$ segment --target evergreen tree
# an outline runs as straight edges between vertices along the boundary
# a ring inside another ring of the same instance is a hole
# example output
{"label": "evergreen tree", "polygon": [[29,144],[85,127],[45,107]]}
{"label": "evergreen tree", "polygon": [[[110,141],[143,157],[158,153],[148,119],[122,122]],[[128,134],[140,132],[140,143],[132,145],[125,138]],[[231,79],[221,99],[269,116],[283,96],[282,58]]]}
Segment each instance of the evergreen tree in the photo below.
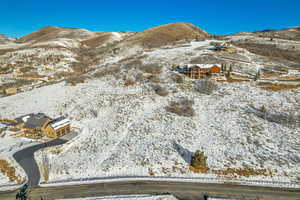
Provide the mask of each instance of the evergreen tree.
{"label": "evergreen tree", "polygon": [[232,72],[233,71],[233,67],[230,63],[229,72]]}
{"label": "evergreen tree", "polygon": [[260,79],[261,75],[261,74],[260,70],[258,70],[254,78],[255,81]]}

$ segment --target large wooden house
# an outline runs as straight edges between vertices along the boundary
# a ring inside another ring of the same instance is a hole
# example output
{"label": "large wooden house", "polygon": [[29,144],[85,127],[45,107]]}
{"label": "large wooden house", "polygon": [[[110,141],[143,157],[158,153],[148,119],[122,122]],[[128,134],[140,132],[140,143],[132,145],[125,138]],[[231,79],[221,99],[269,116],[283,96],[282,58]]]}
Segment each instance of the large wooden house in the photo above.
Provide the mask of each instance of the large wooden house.
{"label": "large wooden house", "polygon": [[42,131],[47,137],[52,138],[57,138],[66,134],[70,133],[70,126],[71,122],[67,119],[64,117],[60,117],[53,120],[48,120],[42,127]]}
{"label": "large wooden house", "polygon": [[25,128],[32,129],[38,129],[47,121],[52,119],[43,113],[31,113],[33,114],[29,114],[21,116],[15,119],[18,124],[23,124],[24,129]]}
{"label": "large wooden house", "polygon": [[212,75],[212,74],[219,73],[223,70],[222,69],[221,65],[215,64],[194,64],[190,65],[186,65],[178,69],[177,71],[186,75],[190,78],[195,79],[200,79],[208,77]]}
{"label": "large wooden house", "polygon": [[70,124],[71,124],[70,120],[66,119],[65,117],[61,117],[54,119],[51,118],[43,113],[32,113],[30,114],[24,115],[19,117],[14,120],[0,120],[0,130],[3,129],[4,125],[7,124],[7,126],[11,126],[15,128],[26,137],[36,139],[41,138],[45,136],[51,138],[57,138],[66,134],[70,133]]}
{"label": "large wooden house", "polygon": [[213,74],[214,73],[220,73],[221,71],[221,67],[220,67],[216,65],[210,67],[204,68],[200,67],[196,65],[196,66],[191,67],[188,69],[188,73],[187,76],[191,77],[189,78],[198,79],[205,78]]}

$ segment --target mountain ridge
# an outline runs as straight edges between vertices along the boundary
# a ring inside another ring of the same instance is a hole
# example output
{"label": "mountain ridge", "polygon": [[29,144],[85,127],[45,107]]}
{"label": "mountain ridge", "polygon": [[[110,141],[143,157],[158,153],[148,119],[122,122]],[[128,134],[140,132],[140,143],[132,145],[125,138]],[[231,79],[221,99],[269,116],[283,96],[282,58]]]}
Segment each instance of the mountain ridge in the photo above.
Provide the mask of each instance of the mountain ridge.
{"label": "mountain ridge", "polygon": [[[203,34],[207,36],[211,35],[211,34],[193,24],[186,22],[173,22],[175,23],[171,23],[152,27],[139,32],[125,31],[91,31],[86,29],[73,27],[68,27],[50,26],[46,26],[39,29],[33,32],[16,39],[20,42],[23,42],[28,41],[32,34],[36,35],[50,31],[67,30],[72,31],[86,31],[94,33],[99,33],[120,32],[126,32],[139,33],[146,32],[150,30],[157,29],[164,27],[180,25],[186,24],[184,25],[200,29],[203,33]],[[234,35],[242,33],[252,34],[256,33],[269,32],[277,32],[291,30],[300,31],[300,26],[291,26],[293,27],[289,27],[280,29],[268,29],[255,31],[251,32],[245,31],[240,31],[235,33],[222,35],[223,34],[215,34],[219,36]],[[0,34],[0,35],[4,36],[11,39],[13,38],[1,33]]]}
{"label": "mountain ridge", "polygon": [[137,33],[128,39],[128,41],[138,44],[142,44],[143,46],[152,47],[158,47],[162,46],[181,40],[188,40],[202,38],[209,38],[211,35],[205,31],[189,23],[179,22],[175,22],[177,23],[174,23],[158,26],[151,28],[145,30]]}
{"label": "mountain ridge", "polygon": [[4,44],[9,42],[14,41],[14,39],[9,37],[5,35],[0,33],[0,44]]}

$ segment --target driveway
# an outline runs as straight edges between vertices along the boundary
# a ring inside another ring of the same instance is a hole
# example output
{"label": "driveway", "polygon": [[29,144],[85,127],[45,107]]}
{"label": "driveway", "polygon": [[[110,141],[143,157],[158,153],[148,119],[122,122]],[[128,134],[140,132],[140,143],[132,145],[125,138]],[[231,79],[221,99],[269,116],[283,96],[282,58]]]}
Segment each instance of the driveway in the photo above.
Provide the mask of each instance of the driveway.
{"label": "driveway", "polygon": [[36,186],[39,184],[40,178],[40,173],[39,168],[34,158],[34,152],[35,152],[41,149],[48,147],[60,145],[65,143],[69,140],[57,139],[56,139],[49,142],[29,147],[17,152],[13,155],[14,158],[24,170],[28,178],[28,185],[31,186]]}

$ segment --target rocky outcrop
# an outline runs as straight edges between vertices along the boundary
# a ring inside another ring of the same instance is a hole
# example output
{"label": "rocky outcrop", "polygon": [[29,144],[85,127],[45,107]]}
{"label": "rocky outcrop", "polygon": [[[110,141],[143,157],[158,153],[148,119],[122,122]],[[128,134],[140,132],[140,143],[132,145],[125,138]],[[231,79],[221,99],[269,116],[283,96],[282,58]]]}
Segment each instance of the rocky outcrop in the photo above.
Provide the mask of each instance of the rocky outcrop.
{"label": "rocky outcrop", "polygon": [[204,155],[204,153],[198,150],[197,150],[193,156],[192,155],[191,166],[192,170],[198,172],[206,173],[209,169],[207,162],[207,156]]}

